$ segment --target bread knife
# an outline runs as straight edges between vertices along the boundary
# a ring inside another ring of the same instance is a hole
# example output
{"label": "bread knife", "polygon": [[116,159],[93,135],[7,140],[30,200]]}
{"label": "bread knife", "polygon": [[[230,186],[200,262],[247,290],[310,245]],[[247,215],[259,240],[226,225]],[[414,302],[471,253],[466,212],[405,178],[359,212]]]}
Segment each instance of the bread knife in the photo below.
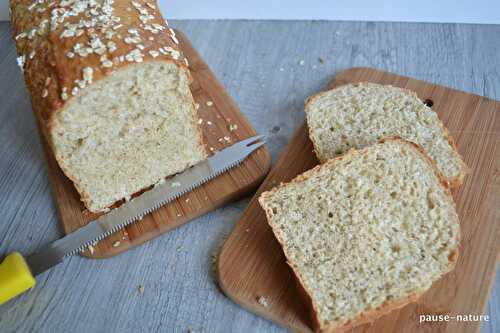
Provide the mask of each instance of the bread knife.
{"label": "bread knife", "polygon": [[35,276],[40,274],[60,263],[66,258],[77,254],[83,251],[90,245],[105,238],[113,233],[138,220],[169,202],[173,201],[188,192],[213,179],[239,164],[258,148],[265,144],[264,136],[254,136],[237,143],[216,153],[207,159],[184,171],[156,185],[146,192],[91,222],[77,230],[53,242],[25,258],[18,252],[13,252],[5,257],[0,266],[0,305],[35,286],[36,282]]}

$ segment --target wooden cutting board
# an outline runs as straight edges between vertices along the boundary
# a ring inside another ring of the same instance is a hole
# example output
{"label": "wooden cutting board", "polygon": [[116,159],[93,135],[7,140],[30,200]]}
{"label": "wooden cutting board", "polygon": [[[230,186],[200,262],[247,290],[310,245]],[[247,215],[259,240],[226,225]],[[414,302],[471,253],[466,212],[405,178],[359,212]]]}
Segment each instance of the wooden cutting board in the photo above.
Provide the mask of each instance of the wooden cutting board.
{"label": "wooden cutting board", "polygon": [[[413,90],[437,112],[457,142],[458,149],[472,170],[467,177],[463,186],[453,193],[461,221],[462,235],[459,258],[455,270],[436,283],[418,302],[391,313],[370,324],[356,328],[354,332],[471,332],[479,330],[480,323],[449,322],[419,323],[419,316],[430,314],[483,314],[494,278],[500,243],[500,103],[480,96],[466,93],[405,77],[367,68],[353,68],[339,74],[331,85],[332,87],[354,82],[367,81],[398,86]],[[226,242],[220,254],[217,266],[219,283],[224,293],[238,304],[295,332],[311,332],[311,323],[305,308],[301,303],[289,266],[285,262],[285,257],[266,222],[265,214],[257,202],[257,195],[282,182],[287,181],[318,163],[312,151],[312,144],[308,138],[304,124],[297,131],[249,205]],[[258,302],[260,297],[265,297],[267,307]]]}
{"label": "wooden cutting board", "polygon": [[[240,165],[145,217],[141,221],[131,224],[124,229],[99,242],[92,251],[84,251],[82,255],[93,258],[106,258],[120,253],[149,240],[240,197],[255,189],[261,182],[269,170],[271,161],[268,149],[264,146],[255,152]],[[176,31],[181,48],[188,59],[193,80],[190,88],[195,100],[199,105],[198,116],[203,120],[202,126],[205,143],[211,154],[245,138],[255,135],[255,131],[197,52],[183,33]],[[85,210],[76,191],[68,178],[64,176],[52,155],[44,138],[42,137],[43,144],[48,165],[48,172],[63,230],[67,234],[83,226],[98,216]]]}

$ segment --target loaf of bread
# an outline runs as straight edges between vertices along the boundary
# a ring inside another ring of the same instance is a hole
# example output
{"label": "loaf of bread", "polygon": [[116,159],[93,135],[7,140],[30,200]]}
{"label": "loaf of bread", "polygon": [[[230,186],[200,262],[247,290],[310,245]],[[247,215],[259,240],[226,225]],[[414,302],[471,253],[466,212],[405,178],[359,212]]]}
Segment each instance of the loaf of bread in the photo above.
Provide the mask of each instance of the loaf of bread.
{"label": "loaf of bread", "polygon": [[267,216],[267,220],[284,251],[288,263],[293,270],[311,306],[316,332],[342,332],[364,323],[371,321],[392,310],[415,300],[444,274],[452,270],[458,257],[459,235],[459,221],[451,194],[433,161],[415,144],[400,139],[392,138],[360,150],[354,150],[307,171],[293,180],[261,195],[259,201]]}
{"label": "loaf of bread", "polygon": [[161,16],[155,1],[95,0],[10,0],[12,28],[18,54],[18,63],[23,71],[34,109],[45,136],[61,169],[73,182],[87,208],[91,211],[101,211],[118,201],[155,183],[170,175],[180,172],[207,157],[197,119],[193,99],[189,88],[190,78],[187,59],[180,53],[175,33]]}
{"label": "loaf of bread", "polygon": [[377,142],[383,137],[392,136],[397,136],[418,144],[435,160],[439,169],[443,174],[446,180],[454,187],[461,184],[467,172],[467,168],[457,151],[452,139],[434,111],[423,103],[414,92],[400,88],[369,83],[347,85],[318,94],[309,98],[306,102],[305,110],[310,137],[314,145],[318,159],[323,162],[339,155],[352,148],[362,148]]}

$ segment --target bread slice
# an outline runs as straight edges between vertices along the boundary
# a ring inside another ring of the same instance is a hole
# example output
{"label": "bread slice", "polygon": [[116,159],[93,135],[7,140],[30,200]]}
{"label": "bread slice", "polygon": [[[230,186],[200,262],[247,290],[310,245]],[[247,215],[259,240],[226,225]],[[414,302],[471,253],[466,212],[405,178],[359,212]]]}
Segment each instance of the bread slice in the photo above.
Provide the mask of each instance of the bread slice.
{"label": "bread slice", "polygon": [[261,195],[259,201],[266,214],[268,222],[282,247],[287,259],[305,293],[310,300],[316,332],[340,332],[375,319],[384,314],[415,300],[443,275],[453,269],[458,256],[459,236],[459,221],[451,194],[431,159],[417,145],[400,139],[392,138],[360,150],[352,150],[340,157],[328,161],[300,175],[293,180]]}
{"label": "bread slice", "polygon": [[92,211],[99,211],[169,176],[182,171],[205,158],[206,154],[196,120],[193,100],[189,88],[188,74],[173,63],[150,62],[145,64],[131,66],[97,82],[55,115],[51,124],[50,136],[56,157],[61,167],[79,190],[88,209]]}
{"label": "bread slice", "polygon": [[439,169],[450,184],[454,187],[461,184],[467,172],[467,168],[457,151],[454,143],[448,132],[434,112],[420,100],[414,92],[393,86],[368,83],[348,84],[310,97],[306,102],[305,110],[310,137],[314,145],[318,159],[323,162],[339,155],[352,148],[362,148],[377,142],[383,137],[392,136],[397,136],[418,144],[435,160]]}

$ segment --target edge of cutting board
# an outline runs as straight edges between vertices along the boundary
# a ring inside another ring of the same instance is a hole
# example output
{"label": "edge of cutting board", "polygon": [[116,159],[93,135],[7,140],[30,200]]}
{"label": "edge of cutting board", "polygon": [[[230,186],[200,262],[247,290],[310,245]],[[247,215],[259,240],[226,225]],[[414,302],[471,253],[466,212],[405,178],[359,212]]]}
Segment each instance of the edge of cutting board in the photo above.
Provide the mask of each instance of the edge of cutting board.
{"label": "edge of cutting board", "polygon": [[[398,332],[404,328],[407,332],[426,331],[467,332],[480,330],[480,323],[430,323],[418,326],[418,314],[439,314],[447,311],[455,313],[482,313],[487,303],[488,296],[492,286],[500,253],[500,209],[494,206],[500,197],[500,102],[479,96],[370,68],[358,67],[339,72],[328,88],[356,82],[368,81],[405,87],[418,91],[419,97],[424,100],[429,99],[434,103],[433,107],[456,140],[459,150],[472,170],[461,187],[453,191],[461,221],[462,239],[460,246],[460,255],[456,268],[434,284],[430,291],[416,302],[384,316],[372,323],[354,328],[354,332]],[[260,193],[273,187],[282,181],[288,181],[296,176],[288,173],[290,169],[308,169],[317,164],[307,132],[306,125],[302,124],[297,130],[244,212],[222,248],[216,266],[219,285],[224,294],[241,306],[294,332],[312,332],[309,313],[300,300],[293,276],[282,251],[266,221],[264,213],[257,200]],[[264,307],[258,302],[258,298],[268,295],[268,306]],[[481,145],[469,144],[476,139]],[[458,99],[463,99],[464,104],[459,104]],[[397,326],[403,321],[405,326]]]}
{"label": "edge of cutting board", "polygon": [[[95,259],[108,258],[126,251],[188,222],[223,205],[240,198],[255,189],[263,180],[271,167],[271,157],[265,144],[238,166],[221,175],[150,214],[138,221],[111,235],[97,244],[93,253],[87,250],[80,254],[85,257]],[[176,31],[180,47],[188,59],[193,80],[190,86],[195,102],[199,104],[198,116],[203,120],[202,126],[205,145],[210,154],[251,136],[256,135],[256,132],[210,69],[182,32]],[[91,214],[86,210],[70,180],[63,174],[55,160],[41,129],[39,121],[37,121],[47,164],[47,170],[61,225],[65,234],[71,233],[102,214]],[[228,127],[235,123],[239,127],[235,130]],[[207,105],[208,100],[213,102],[212,106]]]}

